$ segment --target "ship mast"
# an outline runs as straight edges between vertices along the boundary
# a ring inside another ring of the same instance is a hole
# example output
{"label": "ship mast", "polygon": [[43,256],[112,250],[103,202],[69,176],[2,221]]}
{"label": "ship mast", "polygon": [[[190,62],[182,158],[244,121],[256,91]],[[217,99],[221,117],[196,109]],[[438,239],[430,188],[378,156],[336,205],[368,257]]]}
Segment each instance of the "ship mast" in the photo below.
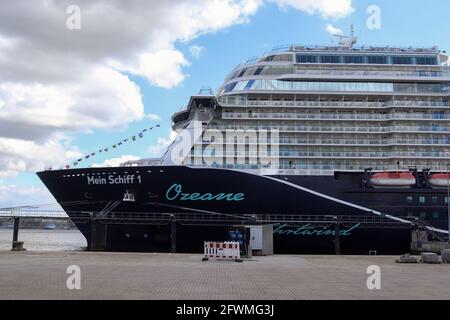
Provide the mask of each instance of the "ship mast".
{"label": "ship mast", "polygon": [[339,38],[339,46],[342,50],[343,49],[351,50],[353,47],[357,42],[357,37],[355,37],[354,32],[354,26],[353,24],[351,25],[350,36],[346,36],[341,34],[333,34],[333,36]]}

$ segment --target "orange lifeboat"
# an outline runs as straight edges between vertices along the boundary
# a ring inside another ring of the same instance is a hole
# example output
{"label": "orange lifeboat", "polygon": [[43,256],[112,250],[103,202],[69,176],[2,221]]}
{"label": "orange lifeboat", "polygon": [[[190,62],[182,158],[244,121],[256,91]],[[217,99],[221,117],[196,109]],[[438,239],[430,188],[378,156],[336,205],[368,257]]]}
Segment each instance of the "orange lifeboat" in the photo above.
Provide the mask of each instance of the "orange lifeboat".
{"label": "orange lifeboat", "polygon": [[371,186],[381,188],[379,187],[398,188],[407,188],[412,186],[416,184],[416,179],[414,175],[410,172],[386,172],[382,173],[376,173],[371,176],[370,181]]}
{"label": "orange lifeboat", "polygon": [[450,185],[450,174],[444,173],[440,173],[442,174],[432,174],[430,177],[429,182],[431,187],[434,188],[448,188]]}

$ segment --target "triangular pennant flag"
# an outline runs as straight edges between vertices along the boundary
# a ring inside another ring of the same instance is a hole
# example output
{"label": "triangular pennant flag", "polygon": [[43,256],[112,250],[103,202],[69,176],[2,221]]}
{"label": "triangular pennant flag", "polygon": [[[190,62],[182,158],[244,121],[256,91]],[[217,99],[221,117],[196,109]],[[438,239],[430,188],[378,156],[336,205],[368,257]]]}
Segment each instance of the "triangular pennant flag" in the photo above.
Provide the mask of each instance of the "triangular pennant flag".
{"label": "triangular pennant flag", "polygon": [[[90,154],[78,159],[77,161],[73,162],[73,166],[76,166],[80,164],[84,159],[88,159],[92,156],[94,156],[97,154],[94,152]],[[149,130],[151,130],[155,127],[149,127],[151,128],[146,128],[142,130],[138,133],[139,138],[143,138],[144,133],[148,131]],[[130,138],[126,138],[128,139],[124,139],[123,141],[116,144],[112,145],[112,148],[117,148],[117,146],[121,146],[124,143],[128,141],[129,141]],[[97,153],[108,152],[109,148],[103,148],[105,149],[99,149]],[[136,135],[135,135],[131,137],[132,142],[133,141],[136,141]],[[66,168],[69,169],[70,167],[70,165],[66,165]],[[157,123],[156,127],[160,127],[159,123],[158,125]]]}

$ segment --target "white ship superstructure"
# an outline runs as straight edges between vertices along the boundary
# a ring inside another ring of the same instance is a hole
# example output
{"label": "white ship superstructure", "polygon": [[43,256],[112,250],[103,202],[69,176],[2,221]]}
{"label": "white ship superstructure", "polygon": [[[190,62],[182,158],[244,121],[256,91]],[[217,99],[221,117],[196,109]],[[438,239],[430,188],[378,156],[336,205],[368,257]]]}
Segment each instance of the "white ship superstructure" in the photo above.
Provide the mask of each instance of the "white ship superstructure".
{"label": "white ship superstructure", "polygon": [[[418,169],[445,170],[449,162],[450,152],[450,67],[444,65],[448,57],[437,48],[343,47],[309,47],[292,45],[277,49],[261,57],[237,66],[225,80],[216,97],[220,107],[215,110],[204,128],[223,131],[230,130],[279,130],[279,151],[272,156],[279,158],[279,168],[287,173],[298,174],[331,174],[335,171],[362,171],[369,167],[375,171],[396,170],[402,168],[414,167]],[[191,152],[182,163],[188,165],[207,165],[207,154],[198,152],[198,147],[196,152]],[[222,166],[226,168],[255,169],[255,165],[230,163],[224,151]],[[177,129],[187,124],[185,120],[174,124]],[[195,157],[200,157],[204,160],[200,162]],[[192,119],[192,114],[186,121]]]}

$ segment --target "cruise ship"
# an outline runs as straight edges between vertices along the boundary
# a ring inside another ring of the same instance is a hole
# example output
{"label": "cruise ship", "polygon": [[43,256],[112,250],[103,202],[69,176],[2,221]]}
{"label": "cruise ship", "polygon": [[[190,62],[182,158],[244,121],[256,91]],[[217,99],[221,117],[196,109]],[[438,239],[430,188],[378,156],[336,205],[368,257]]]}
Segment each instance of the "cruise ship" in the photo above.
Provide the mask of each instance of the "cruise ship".
{"label": "cruise ship", "polygon": [[172,116],[172,127],[178,136],[161,158],[130,161],[119,167],[83,168],[38,172],[39,177],[86,238],[90,250],[125,250],[199,252],[203,250],[203,241],[224,241],[230,239],[230,230],[239,226],[272,226],[274,252],[279,253],[333,253],[338,245],[341,253],[409,253],[412,240],[447,240],[450,176],[450,70],[447,53],[436,48],[358,47],[354,36],[343,37],[337,46],[282,46],[239,65],[229,73],[216,93],[205,89],[192,96],[186,106]]}

